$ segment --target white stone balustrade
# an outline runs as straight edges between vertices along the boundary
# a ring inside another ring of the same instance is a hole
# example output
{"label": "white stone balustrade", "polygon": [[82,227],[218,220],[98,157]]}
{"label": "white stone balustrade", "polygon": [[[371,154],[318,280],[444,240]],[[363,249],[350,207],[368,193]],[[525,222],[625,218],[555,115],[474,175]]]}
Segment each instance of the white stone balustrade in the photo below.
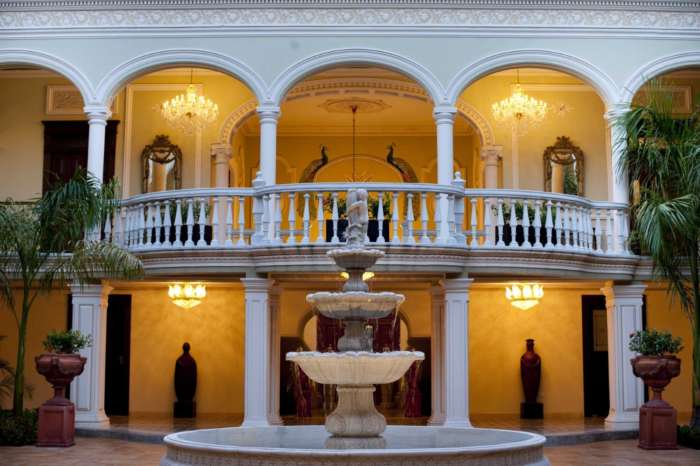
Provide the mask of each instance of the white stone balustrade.
{"label": "white stone balustrade", "polygon": [[[460,179],[451,185],[395,183],[353,183],[369,192],[372,221],[367,241],[378,244],[424,247],[449,247],[469,249],[552,251],[601,255],[629,255],[627,206],[621,203],[597,202],[574,196],[542,192],[496,189],[464,189]],[[140,195],[124,200],[114,216],[105,223],[102,234],[134,251],[213,248],[230,249],[269,245],[279,247],[334,244],[343,243],[345,196],[351,185],[346,183],[260,185],[250,188],[222,188],[177,190]],[[439,215],[443,204],[447,209],[447,216]]]}

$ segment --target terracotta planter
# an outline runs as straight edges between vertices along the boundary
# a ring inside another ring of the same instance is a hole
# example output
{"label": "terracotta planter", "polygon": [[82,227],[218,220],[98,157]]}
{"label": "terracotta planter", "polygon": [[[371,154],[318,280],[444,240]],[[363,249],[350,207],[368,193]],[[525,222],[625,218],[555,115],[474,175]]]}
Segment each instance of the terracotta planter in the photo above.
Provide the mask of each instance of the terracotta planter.
{"label": "terracotta planter", "polygon": [[652,389],[654,397],[640,408],[640,428],[639,447],[646,449],[677,449],[676,429],[677,421],[677,411],[668,403],[662,399],[661,393],[670,382],[672,378],[676,377],[680,374],[681,360],[674,356],[639,356],[631,360],[634,374],[642,379],[646,385]]}
{"label": "terracotta planter", "polygon": [[59,446],[66,447],[74,444],[75,419],[75,407],[65,396],[65,390],[72,380],[83,372],[87,359],[77,354],[43,353],[35,358],[36,367],[39,374],[43,375],[54,388],[54,397],[43,404],[39,409],[37,446]]}

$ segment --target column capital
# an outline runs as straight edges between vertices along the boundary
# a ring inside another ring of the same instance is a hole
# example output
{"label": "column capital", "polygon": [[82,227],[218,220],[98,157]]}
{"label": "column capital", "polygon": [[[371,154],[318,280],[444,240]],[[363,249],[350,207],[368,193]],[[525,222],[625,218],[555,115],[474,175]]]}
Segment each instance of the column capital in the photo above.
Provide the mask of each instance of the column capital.
{"label": "column capital", "polygon": [[210,152],[215,164],[226,164],[230,160],[232,153],[231,145],[226,143],[215,143],[210,146]]}
{"label": "column capital", "polygon": [[480,158],[484,161],[486,165],[497,165],[502,158],[503,147],[499,145],[489,145],[481,147],[480,152]]}
{"label": "column capital", "polygon": [[84,105],[84,111],[88,117],[89,120],[89,124],[98,124],[101,122],[105,125],[107,120],[111,117],[111,110],[109,107],[102,105]]}
{"label": "column capital", "polygon": [[447,292],[468,292],[474,280],[469,278],[455,278],[451,279],[445,279],[440,282],[443,288]]}
{"label": "column capital", "polygon": [[606,298],[606,302],[610,302],[613,306],[616,300],[636,300],[641,304],[644,293],[647,287],[647,285],[643,283],[616,284],[613,282],[606,282],[605,286],[601,290]]}
{"label": "column capital", "polygon": [[72,297],[89,298],[97,298],[104,299],[110,294],[113,289],[112,286],[105,284],[88,284],[72,283],[68,285],[71,292]]}
{"label": "column capital", "polygon": [[619,103],[621,104],[616,104],[610,107],[605,111],[603,115],[605,119],[609,124],[614,123],[616,119],[620,117],[629,111],[631,107],[628,103]]}
{"label": "column capital", "polygon": [[274,280],[265,278],[250,277],[252,278],[241,278],[240,280],[244,287],[246,293],[251,292],[270,292],[274,284]]}
{"label": "column capital", "polygon": [[457,112],[457,108],[453,106],[443,105],[439,105],[435,107],[434,106],[433,115],[435,121],[437,125],[444,124],[453,124]]}
{"label": "column capital", "polygon": [[256,108],[257,113],[261,123],[276,123],[281,113],[279,106],[263,105]]}

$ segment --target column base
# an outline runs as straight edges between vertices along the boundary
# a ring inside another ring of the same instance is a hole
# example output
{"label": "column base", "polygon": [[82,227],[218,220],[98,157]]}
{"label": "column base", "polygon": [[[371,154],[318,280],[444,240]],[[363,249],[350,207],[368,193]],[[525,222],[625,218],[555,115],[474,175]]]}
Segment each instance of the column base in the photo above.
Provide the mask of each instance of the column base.
{"label": "column base", "polygon": [[606,417],[605,421],[605,425],[607,428],[620,429],[639,429],[639,415],[637,411],[633,412],[629,412],[621,414],[617,413],[611,413]]}
{"label": "column base", "polygon": [[280,416],[278,415],[272,415],[268,417],[268,421],[270,425],[283,425],[283,422]]}
{"label": "column base", "polygon": [[445,423],[445,418],[444,414],[440,414],[442,415],[434,415],[429,418],[427,422],[428,427],[429,426],[443,426]]}
{"label": "column base", "polygon": [[471,428],[473,427],[469,420],[470,419],[446,419],[444,423],[442,425],[443,427],[458,428]]}
{"label": "column base", "polygon": [[271,426],[271,424],[266,417],[261,419],[259,418],[253,419],[245,419],[244,417],[243,423],[242,421],[241,427],[267,427]]}
{"label": "column base", "polygon": [[76,427],[85,428],[96,428],[109,427],[110,421],[108,417],[102,412],[98,413],[84,412],[80,412],[76,412],[75,421]]}

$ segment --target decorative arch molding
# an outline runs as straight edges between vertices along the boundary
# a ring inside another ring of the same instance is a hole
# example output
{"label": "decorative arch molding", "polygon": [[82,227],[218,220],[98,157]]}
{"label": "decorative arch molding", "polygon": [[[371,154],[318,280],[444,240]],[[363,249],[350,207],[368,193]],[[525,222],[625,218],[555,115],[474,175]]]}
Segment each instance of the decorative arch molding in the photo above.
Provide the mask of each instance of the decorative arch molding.
{"label": "decorative arch molding", "polygon": [[26,49],[0,49],[0,64],[21,64],[37,66],[49,69],[58,73],[70,81],[80,92],[85,105],[93,105],[97,103],[96,94],[90,81],[78,68],[63,59],[53,55],[42,52]]}
{"label": "decorative arch molding", "polygon": [[573,55],[562,52],[541,49],[525,49],[499,53],[482,58],[464,67],[451,81],[447,89],[446,98],[448,102],[455,103],[463,91],[477,80],[492,73],[517,66],[538,66],[572,74],[588,83],[594,87],[608,109],[617,104],[620,93],[617,84],[605,73],[589,62]]}
{"label": "decorative arch molding", "polygon": [[234,133],[248,118],[256,114],[256,110],[258,105],[257,100],[253,99],[242,104],[236,108],[226,117],[219,130],[218,135],[218,143],[225,144],[230,143]]}
{"label": "decorative arch molding", "polygon": [[495,145],[495,139],[493,130],[488,120],[473,106],[462,99],[458,99],[455,106],[460,114],[467,118],[477,130],[480,134],[482,145]]}
{"label": "decorative arch molding", "polygon": [[267,105],[279,106],[285,96],[300,80],[309,75],[333,67],[356,64],[368,64],[397,71],[413,79],[422,85],[435,104],[444,102],[444,88],[432,72],[417,62],[405,56],[383,50],[359,48],[346,48],[326,51],[303,59],[286,68],[273,82],[269,91]]}
{"label": "decorative arch molding", "polygon": [[168,49],[146,53],[122,63],[109,72],[97,87],[96,98],[102,103],[106,105],[121,87],[134,78],[145,73],[175,66],[199,66],[216,70],[233,76],[249,87],[260,101],[264,97],[266,85],[264,81],[254,70],[244,63],[232,57],[211,51],[195,49]]}
{"label": "decorative arch molding", "polygon": [[700,66],[700,51],[695,50],[677,53],[660,58],[647,63],[635,71],[628,79],[622,89],[621,94],[620,103],[626,106],[631,103],[635,95],[646,82],[663,74],[669,72],[692,66]]}

